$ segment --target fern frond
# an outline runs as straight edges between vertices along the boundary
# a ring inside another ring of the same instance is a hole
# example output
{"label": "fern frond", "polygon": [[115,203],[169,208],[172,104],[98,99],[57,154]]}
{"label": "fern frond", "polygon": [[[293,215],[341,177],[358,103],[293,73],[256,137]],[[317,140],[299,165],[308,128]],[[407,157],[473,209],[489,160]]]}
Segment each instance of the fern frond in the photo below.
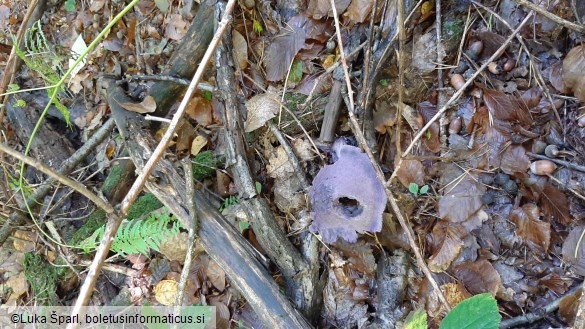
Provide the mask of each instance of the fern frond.
{"label": "fern frond", "polygon": [[[139,253],[146,255],[152,250],[158,251],[162,242],[172,236],[179,234],[182,225],[172,216],[166,211],[160,214],[151,214],[147,219],[136,219],[122,224],[112,243],[110,250],[122,256],[130,254]],[[79,245],[79,247],[86,251],[95,249],[103,237],[105,230],[105,224]]]}

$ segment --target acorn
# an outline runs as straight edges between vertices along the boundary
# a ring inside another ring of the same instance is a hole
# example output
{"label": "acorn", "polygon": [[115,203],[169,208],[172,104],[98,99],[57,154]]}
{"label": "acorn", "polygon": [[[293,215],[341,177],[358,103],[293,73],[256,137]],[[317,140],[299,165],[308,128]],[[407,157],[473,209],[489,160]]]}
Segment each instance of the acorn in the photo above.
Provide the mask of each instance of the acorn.
{"label": "acorn", "polygon": [[551,161],[549,160],[539,160],[534,162],[530,165],[530,169],[533,174],[538,175],[544,176],[550,174],[551,174],[557,169],[557,165]]}
{"label": "acorn", "polygon": [[462,126],[462,120],[460,116],[456,116],[449,124],[448,131],[450,135],[454,134],[458,134],[461,130]]}
{"label": "acorn", "polygon": [[560,151],[559,150],[557,145],[555,145],[551,144],[546,147],[544,152],[546,156],[550,157],[551,158],[556,158],[559,154]]}
{"label": "acorn", "polygon": [[473,60],[475,61],[479,56],[481,53],[483,49],[483,42],[479,40],[471,43],[468,48],[466,52],[467,56]]}
{"label": "acorn", "polygon": [[532,144],[532,152],[536,154],[542,154],[544,153],[547,146],[546,142],[538,140]]}
{"label": "acorn", "polygon": [[453,74],[450,79],[450,83],[453,88],[457,90],[458,90],[462,89],[466,81],[465,81],[464,77],[460,74]]}
{"label": "acorn", "polygon": [[506,72],[510,72],[515,66],[515,60],[511,58],[510,58],[504,63],[503,68],[503,70]]}
{"label": "acorn", "polygon": [[496,62],[490,62],[487,67],[490,72],[494,74],[500,74],[501,72],[501,70],[499,66]]}

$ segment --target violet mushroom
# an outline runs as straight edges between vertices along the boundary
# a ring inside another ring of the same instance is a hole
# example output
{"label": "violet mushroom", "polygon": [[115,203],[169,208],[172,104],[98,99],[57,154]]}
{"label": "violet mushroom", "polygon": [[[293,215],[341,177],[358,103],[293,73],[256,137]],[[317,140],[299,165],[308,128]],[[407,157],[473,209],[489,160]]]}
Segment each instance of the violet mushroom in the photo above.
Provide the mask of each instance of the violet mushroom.
{"label": "violet mushroom", "polygon": [[357,233],[372,232],[380,232],[382,227],[382,215],[387,202],[387,197],[382,184],[377,178],[373,167],[366,154],[361,152],[359,148],[345,144],[341,138],[334,143],[332,150],[332,156],[334,163],[326,166],[320,170],[314,179],[309,195],[312,205],[312,214],[313,221],[310,227],[311,232],[320,234],[324,242],[333,243],[340,237],[345,240],[352,243],[357,241]]}

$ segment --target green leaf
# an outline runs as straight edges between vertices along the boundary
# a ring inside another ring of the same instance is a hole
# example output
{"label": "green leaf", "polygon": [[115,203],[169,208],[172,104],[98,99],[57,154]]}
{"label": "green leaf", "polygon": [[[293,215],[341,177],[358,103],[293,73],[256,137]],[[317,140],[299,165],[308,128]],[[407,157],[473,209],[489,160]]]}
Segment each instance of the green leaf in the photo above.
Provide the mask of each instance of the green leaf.
{"label": "green leaf", "polygon": [[486,293],[474,296],[459,303],[443,320],[440,326],[440,329],[498,329],[500,324],[501,319],[495,298],[489,293]]}
{"label": "green leaf", "polygon": [[380,79],[380,85],[384,87],[388,87],[389,83],[390,82],[386,79],[382,79],[381,81]]}
{"label": "green leaf", "polygon": [[262,190],[262,186],[260,182],[256,181],[255,184],[256,190],[258,194],[260,194]]}
{"label": "green leaf", "polygon": [[422,194],[426,194],[428,191],[429,190],[429,186],[427,185],[425,185],[421,187],[419,192],[422,196]]}
{"label": "green leaf", "polygon": [[204,99],[208,101],[212,101],[213,97],[213,95],[211,91],[205,91],[204,94]]}
{"label": "green leaf", "polygon": [[9,84],[8,87],[7,91],[10,92],[14,92],[20,90],[20,86],[17,84]]}
{"label": "green leaf", "polygon": [[24,100],[20,99],[15,103],[14,107],[22,107],[26,106],[26,102]]}
{"label": "green leaf", "polygon": [[75,11],[75,0],[67,0],[65,3],[64,7],[67,12],[71,12]]}
{"label": "green leaf", "polygon": [[415,183],[410,183],[408,187],[409,191],[416,196],[419,192],[419,186]]}
{"label": "green leaf", "polygon": [[417,310],[410,312],[405,321],[404,327],[402,328],[407,329],[427,329],[427,315],[424,309],[417,309]]}
{"label": "green leaf", "polygon": [[256,33],[261,34],[264,30],[261,23],[257,20],[254,19],[253,22],[253,29]]}
{"label": "green leaf", "polygon": [[240,232],[242,232],[248,229],[250,225],[251,224],[247,221],[240,221],[239,224]]}
{"label": "green leaf", "polygon": [[426,133],[426,137],[429,141],[431,139],[432,135],[431,131],[429,130],[427,130]]}
{"label": "green leaf", "polygon": [[288,78],[289,82],[293,83],[297,83],[300,82],[303,74],[303,63],[301,60],[295,59],[292,64],[290,72]]}

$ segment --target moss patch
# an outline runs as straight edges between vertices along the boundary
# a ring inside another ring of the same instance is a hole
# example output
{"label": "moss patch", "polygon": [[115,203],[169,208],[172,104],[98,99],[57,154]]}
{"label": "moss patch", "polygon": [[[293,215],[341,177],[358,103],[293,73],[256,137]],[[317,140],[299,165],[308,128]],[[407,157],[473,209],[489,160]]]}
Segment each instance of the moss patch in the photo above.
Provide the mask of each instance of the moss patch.
{"label": "moss patch", "polygon": [[52,266],[40,255],[36,255],[30,252],[29,252],[24,255],[24,273],[27,280],[30,284],[35,294],[35,297],[39,305],[48,306],[57,305],[58,297],[56,292],[57,288],[57,282],[60,276],[64,274],[64,269]]}
{"label": "moss patch", "polygon": [[89,217],[83,226],[78,229],[73,235],[69,243],[71,245],[77,246],[80,242],[84,240],[90,236],[99,228],[105,224],[107,220],[107,214],[102,210],[100,209],[93,212]]}
{"label": "moss patch", "polygon": [[127,220],[132,220],[148,214],[153,211],[164,206],[152,193],[147,193],[142,196],[138,198],[136,202],[132,205],[128,213]]}

